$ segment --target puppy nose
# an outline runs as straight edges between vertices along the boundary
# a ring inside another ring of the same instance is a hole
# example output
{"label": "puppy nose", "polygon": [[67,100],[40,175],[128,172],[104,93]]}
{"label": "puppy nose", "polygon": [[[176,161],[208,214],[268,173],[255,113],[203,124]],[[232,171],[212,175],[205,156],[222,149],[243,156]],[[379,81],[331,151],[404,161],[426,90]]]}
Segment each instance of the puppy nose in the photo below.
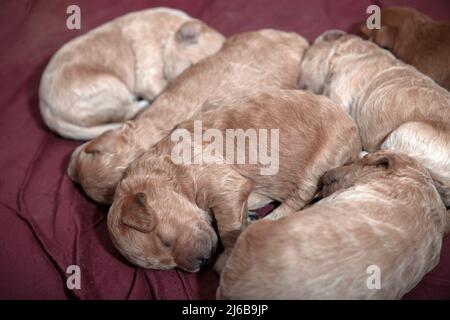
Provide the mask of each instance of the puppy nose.
{"label": "puppy nose", "polygon": [[208,263],[209,259],[205,257],[199,257],[196,259],[198,267],[201,268],[203,267]]}

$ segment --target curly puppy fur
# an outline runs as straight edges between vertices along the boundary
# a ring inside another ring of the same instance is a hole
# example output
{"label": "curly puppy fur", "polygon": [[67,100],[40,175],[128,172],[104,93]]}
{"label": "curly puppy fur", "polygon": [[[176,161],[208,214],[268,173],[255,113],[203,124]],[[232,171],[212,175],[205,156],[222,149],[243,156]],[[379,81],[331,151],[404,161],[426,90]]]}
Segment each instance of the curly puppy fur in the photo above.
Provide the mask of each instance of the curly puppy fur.
{"label": "curly puppy fur", "polygon": [[223,36],[203,23],[190,17],[181,11],[167,8],[156,8],[131,13],[113,20],[65,44],[52,58],[43,74],[39,93],[41,114],[49,128],[66,138],[85,140],[94,138],[107,130],[120,127],[123,121],[133,118],[136,114],[146,108],[165,88],[173,79],[191,65],[218,51],[225,40]]}
{"label": "curly puppy fur", "polygon": [[73,154],[68,170],[70,177],[81,185],[89,197],[100,203],[111,203],[115,188],[127,166],[135,159],[169,133],[176,124],[199,114],[203,110],[213,109],[218,105],[228,105],[237,103],[245,97],[253,93],[267,91],[274,88],[295,89],[299,71],[298,67],[304,52],[308,46],[307,41],[297,34],[267,29],[239,34],[229,38],[218,53],[201,61],[181,74],[151,106],[134,120],[126,122],[121,128],[109,131],[76,149]]}
{"label": "curly puppy fur", "polygon": [[364,149],[369,152],[380,150],[395,150],[409,155],[419,161],[429,170],[446,205],[450,207],[450,92],[436,84],[432,79],[394,57],[390,52],[379,47],[373,43],[339,31],[329,31],[320,36],[308,50],[301,64],[300,87],[310,89],[317,93],[323,93],[345,108],[355,120],[358,126]]}
{"label": "curly puppy fur", "polygon": [[[290,214],[300,209],[312,200],[318,187],[320,178],[326,171],[357,159],[361,146],[356,126],[350,116],[328,98],[299,90],[272,90],[252,97],[238,105],[221,108],[204,113],[201,118],[203,129],[214,129],[224,137],[229,133],[229,129],[256,130],[279,129],[278,158],[278,170],[262,175],[261,168],[269,166],[260,162],[250,163],[251,154],[275,152],[275,141],[259,140],[258,145],[250,147],[250,143],[236,144],[236,148],[246,155],[246,164],[237,164],[235,148],[226,148],[225,159],[236,159],[230,162],[212,163],[204,161],[196,164],[197,157],[203,153],[193,152],[190,163],[178,163],[171,155],[179,144],[179,139],[174,139],[169,135],[131,164],[118,186],[108,217],[108,227],[114,243],[121,253],[136,265],[147,268],[163,269],[177,267],[190,271],[197,271],[212,257],[217,241],[209,213],[214,216],[224,251],[215,264],[216,271],[220,272],[240,232],[247,226],[247,210],[255,210],[274,200],[283,202],[267,219],[276,219]],[[194,143],[194,120],[189,120],[178,125],[176,130],[184,130]],[[215,140],[203,139],[201,149],[206,150]],[[216,152],[211,152],[214,157],[221,157]],[[189,148],[198,149],[190,143]]]}
{"label": "curly puppy fur", "polygon": [[[331,170],[323,178],[323,193],[325,198],[312,206],[288,217],[275,221],[257,221],[246,230],[237,241],[232,253],[222,273],[217,294],[218,299],[398,299],[416,286],[423,276],[438,264],[444,232],[448,225],[446,210],[427,170],[415,160],[403,154],[397,154],[390,151],[380,151],[369,155],[351,165]],[[379,267],[380,288],[370,287],[371,281],[370,276],[374,274],[370,266]]]}

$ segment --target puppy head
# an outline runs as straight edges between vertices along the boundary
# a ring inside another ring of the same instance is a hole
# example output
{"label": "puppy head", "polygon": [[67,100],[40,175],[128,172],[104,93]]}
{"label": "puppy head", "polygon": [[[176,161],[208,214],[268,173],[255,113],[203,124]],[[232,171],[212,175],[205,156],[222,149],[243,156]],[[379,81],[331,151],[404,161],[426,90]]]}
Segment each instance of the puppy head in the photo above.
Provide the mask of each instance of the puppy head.
{"label": "puppy head", "polygon": [[303,57],[300,68],[300,74],[298,82],[298,88],[312,91],[319,94],[323,92],[327,79],[331,70],[331,59],[335,51],[336,42],[346,34],[345,32],[337,30],[331,30],[320,35],[308,49]]}
{"label": "puppy head", "polygon": [[165,76],[170,82],[190,66],[211,55],[220,50],[225,40],[224,36],[219,33],[202,22],[198,20],[190,20],[181,25],[174,35],[169,39],[164,50],[164,70]]}
{"label": "puppy head", "polygon": [[410,176],[419,176],[429,178],[427,171],[413,159],[405,155],[388,151],[380,151],[373,153],[369,153],[357,161],[349,165],[329,170],[322,178],[322,196],[325,197],[339,190],[346,189],[355,185],[367,182],[376,179],[386,179],[395,176],[407,175]]}
{"label": "puppy head", "polygon": [[383,26],[379,29],[368,29],[366,25],[364,24],[359,27],[359,35],[363,38],[372,41],[381,47],[388,50],[393,50],[398,31],[396,28],[388,26]]}
{"label": "puppy head", "polygon": [[88,196],[97,202],[105,204],[111,203],[113,198],[115,188],[122,176],[123,172],[128,165],[142,151],[132,138],[130,127],[132,127],[134,123],[128,122],[118,129],[108,131],[96,138],[78,147],[72,154],[68,169],[68,174],[73,181],[80,184]]}
{"label": "puppy head", "polygon": [[368,29],[366,23],[362,23],[359,27],[358,34],[365,39],[373,41],[381,47],[393,51],[398,36],[402,29],[410,29],[409,32],[411,32],[411,28],[407,24],[414,23],[418,20],[429,19],[426,16],[414,9],[410,8],[396,7],[386,8],[381,11],[381,25],[380,29]]}
{"label": "puppy head", "polygon": [[124,178],[120,183],[117,188],[113,203],[108,214],[108,228],[113,242],[117,249],[132,263],[143,268],[158,269],[169,269],[177,267],[189,272],[196,272],[207,263],[216,247],[217,241],[217,236],[211,224],[211,218],[209,214],[198,207],[195,203],[192,178],[187,171],[171,162],[167,156],[160,158],[134,162],[126,172]]}

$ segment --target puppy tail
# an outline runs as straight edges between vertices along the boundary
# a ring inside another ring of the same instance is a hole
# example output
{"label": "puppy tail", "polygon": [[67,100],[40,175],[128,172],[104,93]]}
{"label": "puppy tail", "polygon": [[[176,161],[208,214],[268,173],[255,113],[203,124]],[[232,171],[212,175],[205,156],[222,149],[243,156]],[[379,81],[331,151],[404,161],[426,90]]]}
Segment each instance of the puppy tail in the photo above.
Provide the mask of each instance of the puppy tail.
{"label": "puppy tail", "polygon": [[65,138],[77,140],[89,140],[93,139],[101,134],[106,131],[118,128],[123,124],[121,123],[113,123],[103,124],[95,126],[89,127],[85,127],[74,124],[60,118],[56,119],[52,119],[53,115],[51,116],[43,117],[48,127],[52,130],[56,132],[60,135]]}
{"label": "puppy tail", "polygon": [[[46,106],[46,102],[41,100],[41,112],[43,120],[50,129],[65,138],[77,140],[92,140],[106,131],[118,128],[123,124],[122,122],[100,123],[96,125],[84,126],[68,121],[62,116],[55,115],[50,107]],[[142,100],[122,106],[124,110],[132,110],[131,114],[135,115],[145,108],[149,106],[150,102],[146,100]],[[124,115],[124,121],[130,118],[130,116]]]}
{"label": "puppy tail", "polygon": [[120,127],[121,122],[134,118],[137,114],[149,106],[150,102],[145,93],[132,92],[128,86],[119,78],[115,75],[107,72],[86,71],[81,68],[83,80],[70,78],[66,79],[61,75],[56,76],[48,75],[44,71],[39,92],[39,107],[43,119],[49,128],[66,138],[82,140],[91,140],[106,131]]}

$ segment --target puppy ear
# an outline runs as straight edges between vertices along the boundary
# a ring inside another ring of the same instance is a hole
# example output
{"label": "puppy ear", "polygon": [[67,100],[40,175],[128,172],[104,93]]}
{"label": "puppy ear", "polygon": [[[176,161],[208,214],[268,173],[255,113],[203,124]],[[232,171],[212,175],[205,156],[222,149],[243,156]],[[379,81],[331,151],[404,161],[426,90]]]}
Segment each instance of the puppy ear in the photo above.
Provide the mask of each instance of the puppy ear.
{"label": "puppy ear", "polygon": [[129,227],[137,230],[143,233],[147,233],[151,232],[155,225],[154,220],[151,213],[151,209],[147,206],[146,199],[146,195],[141,192],[133,195],[126,199],[122,207],[121,223]]}
{"label": "puppy ear", "polygon": [[368,157],[366,164],[371,166],[375,166],[380,168],[387,169],[391,168],[393,165],[394,161],[393,157],[386,155],[382,154],[375,157]]}
{"label": "puppy ear", "polygon": [[382,157],[378,159],[377,160],[374,164],[375,166],[380,167],[387,169],[387,168],[391,167],[391,160],[387,157]]}
{"label": "puppy ear", "polygon": [[181,25],[181,27],[177,30],[176,34],[176,38],[178,42],[193,44],[197,43],[202,31],[202,24],[200,21],[196,20],[190,20],[192,21],[188,21]]}
{"label": "puppy ear", "polygon": [[315,41],[315,43],[321,41],[330,42],[338,39],[347,34],[343,31],[339,30],[328,30],[320,35]]}
{"label": "puppy ear", "polygon": [[115,130],[110,130],[105,132],[99,136],[88,143],[84,149],[84,152],[91,154],[95,154],[103,152],[113,152],[117,150],[118,146],[126,142],[123,135],[119,131]]}
{"label": "puppy ear", "polygon": [[396,28],[384,25],[380,29],[375,32],[375,35],[373,41],[383,48],[390,50],[392,50],[394,45],[397,33],[397,29]]}

